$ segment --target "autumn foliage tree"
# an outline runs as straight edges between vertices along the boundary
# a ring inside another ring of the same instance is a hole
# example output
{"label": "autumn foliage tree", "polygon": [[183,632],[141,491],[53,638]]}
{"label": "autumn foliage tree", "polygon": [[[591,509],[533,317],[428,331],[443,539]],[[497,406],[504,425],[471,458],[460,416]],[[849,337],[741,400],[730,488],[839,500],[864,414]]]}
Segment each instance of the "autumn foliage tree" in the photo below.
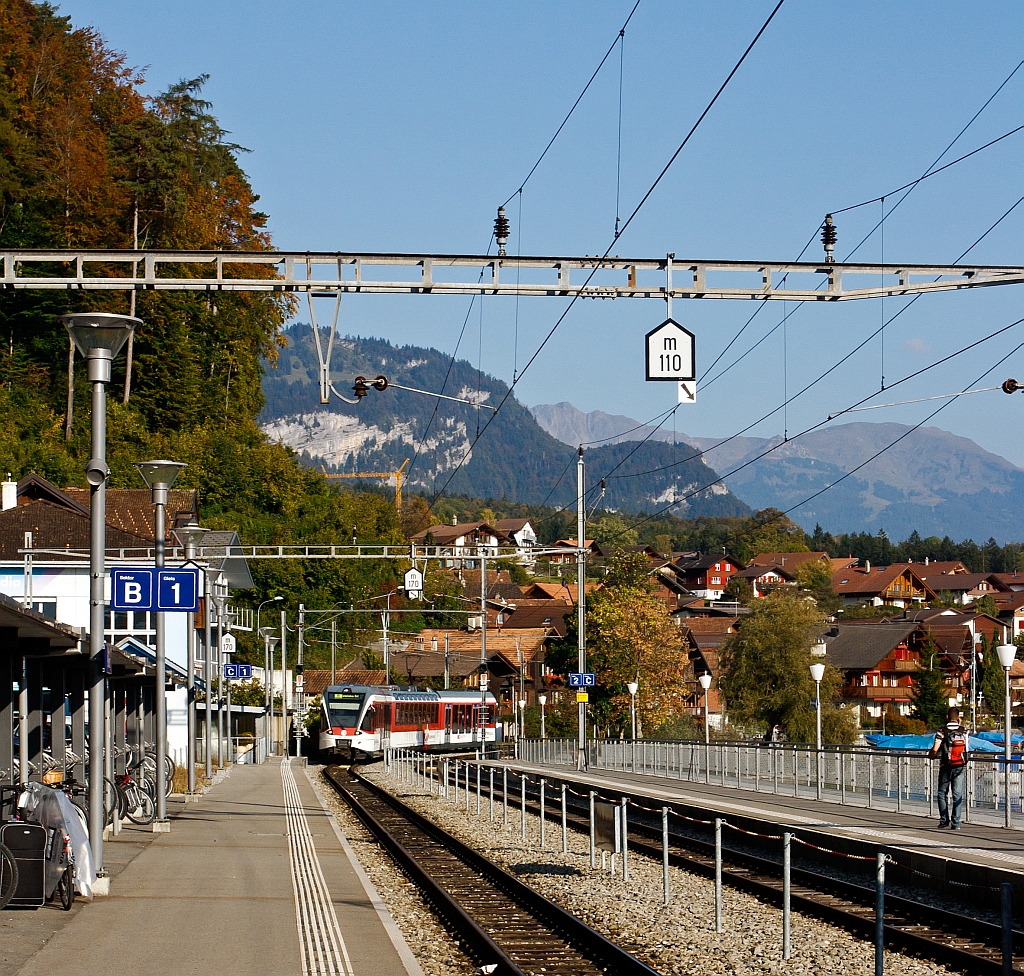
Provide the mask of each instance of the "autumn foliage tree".
{"label": "autumn foliage tree", "polygon": [[[722,684],[729,716],[735,722],[769,730],[777,724],[791,741],[815,741],[815,718],[812,703],[815,696],[815,686],[810,674],[813,647],[822,631],[821,614],[811,603],[788,592],[778,591],[753,604],[739,631],[727,639],[722,652],[723,675]],[[823,738],[827,742],[851,742],[855,732],[852,717],[836,706],[841,685],[841,674],[828,663],[820,686]]]}

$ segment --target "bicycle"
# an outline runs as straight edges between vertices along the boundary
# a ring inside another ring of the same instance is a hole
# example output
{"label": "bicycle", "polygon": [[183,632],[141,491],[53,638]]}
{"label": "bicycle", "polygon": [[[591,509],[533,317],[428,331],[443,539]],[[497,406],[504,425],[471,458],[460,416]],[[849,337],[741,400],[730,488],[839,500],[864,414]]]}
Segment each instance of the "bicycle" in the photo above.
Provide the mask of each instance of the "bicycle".
{"label": "bicycle", "polygon": [[4,844],[0,843],[0,911],[7,907],[18,886],[19,878],[17,863],[11,851]]}
{"label": "bicycle", "polygon": [[119,797],[123,802],[126,818],[136,825],[145,826],[150,824],[154,821],[156,814],[156,805],[153,797],[145,788],[144,783],[132,778],[132,773],[144,765],[140,763],[127,770],[125,774],[117,778],[117,785]]}

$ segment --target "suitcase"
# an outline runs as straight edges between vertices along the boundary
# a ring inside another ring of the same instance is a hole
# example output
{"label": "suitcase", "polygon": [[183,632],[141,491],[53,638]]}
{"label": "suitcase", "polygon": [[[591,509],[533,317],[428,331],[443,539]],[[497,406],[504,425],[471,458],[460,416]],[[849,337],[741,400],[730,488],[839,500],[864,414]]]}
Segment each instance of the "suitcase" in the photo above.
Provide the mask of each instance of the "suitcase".
{"label": "suitcase", "polygon": [[0,828],[0,840],[11,852],[17,864],[19,876],[18,885],[8,907],[22,907],[39,908],[45,903],[44,858],[48,831],[39,824],[17,821],[9,821]]}

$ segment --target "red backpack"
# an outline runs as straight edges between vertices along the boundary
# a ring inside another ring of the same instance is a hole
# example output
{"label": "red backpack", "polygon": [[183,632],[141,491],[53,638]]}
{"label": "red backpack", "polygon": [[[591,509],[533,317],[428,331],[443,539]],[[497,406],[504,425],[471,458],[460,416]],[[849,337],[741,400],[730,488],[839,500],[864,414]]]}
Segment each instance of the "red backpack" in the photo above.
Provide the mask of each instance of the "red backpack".
{"label": "red backpack", "polygon": [[943,751],[945,759],[948,765],[957,767],[967,765],[968,741],[967,736],[961,727],[954,729],[947,729],[943,742]]}

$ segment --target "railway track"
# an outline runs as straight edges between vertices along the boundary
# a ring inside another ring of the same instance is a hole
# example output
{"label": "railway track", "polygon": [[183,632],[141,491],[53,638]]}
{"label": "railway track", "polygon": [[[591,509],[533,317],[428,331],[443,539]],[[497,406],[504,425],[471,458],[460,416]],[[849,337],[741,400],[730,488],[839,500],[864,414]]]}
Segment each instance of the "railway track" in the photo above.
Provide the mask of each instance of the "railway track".
{"label": "railway track", "polygon": [[[885,937],[887,947],[924,957],[967,972],[993,976],[1002,976],[1002,928],[990,922],[926,904],[886,892]],[[791,907],[836,925],[872,941],[875,929],[875,888],[794,866],[791,870]],[[723,847],[723,882],[776,906],[782,904],[781,863],[746,851]],[[714,843],[671,830],[669,860],[672,865],[709,878],[714,878]],[[631,815],[629,850],[660,861],[662,856],[660,823],[645,822],[642,816]],[[567,803],[567,825],[577,832],[589,834],[589,811],[575,798]],[[1013,972],[1024,974],[1024,933],[1013,931]],[[545,808],[546,820],[560,825],[561,810],[550,798]],[[538,791],[527,789],[527,810],[539,816]]]}
{"label": "railway track", "polygon": [[415,883],[479,966],[500,976],[658,976],[655,971],[547,899],[382,790],[342,767],[332,766],[326,769],[327,777],[350,807]]}

